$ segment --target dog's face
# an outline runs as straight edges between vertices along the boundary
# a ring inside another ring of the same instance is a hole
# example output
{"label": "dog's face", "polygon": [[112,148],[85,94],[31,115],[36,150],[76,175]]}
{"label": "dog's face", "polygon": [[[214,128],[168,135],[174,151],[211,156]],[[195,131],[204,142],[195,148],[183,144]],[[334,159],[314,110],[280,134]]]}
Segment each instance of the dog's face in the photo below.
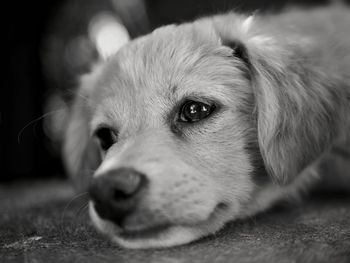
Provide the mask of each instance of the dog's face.
{"label": "dog's face", "polygon": [[[226,45],[217,27],[205,20],[196,23],[162,28],[125,46],[84,80],[80,98],[78,97],[67,134],[66,149],[67,161],[72,173],[93,174],[93,179],[84,177],[86,182],[90,182],[90,214],[96,227],[121,245],[131,248],[164,247],[187,243],[218,230],[227,222],[244,215],[257,199],[257,190],[262,187],[258,174],[265,179],[264,187],[271,184],[264,171],[265,166],[272,176],[279,172],[274,181],[283,181],[285,174],[304,165],[296,159],[290,164],[284,160],[283,171],[276,155],[284,159],[287,155],[277,147],[281,140],[272,145],[270,139],[276,132],[276,109],[279,103],[273,93],[264,99],[269,88],[256,92],[254,85],[265,85],[271,78],[255,80],[253,75],[260,73],[254,67],[244,42],[231,37]],[[236,18],[237,33],[246,33],[249,20]],[[260,43],[264,38],[250,38]],[[294,153],[287,145],[284,150]],[[290,144],[294,151],[301,150]],[[271,60],[271,67],[275,66]]]}
{"label": "dog's face", "polygon": [[[154,32],[152,36],[137,40],[121,50],[106,63],[91,97],[94,107],[91,118],[91,132],[97,136],[103,161],[95,173],[95,181],[112,173],[114,177],[121,173],[125,177],[136,172],[141,174],[146,182],[138,190],[136,203],[130,212],[118,222],[113,222],[113,215],[109,218],[110,210],[104,218],[104,209],[114,209],[101,207],[92,202],[90,209],[93,220],[102,232],[107,232],[116,241],[129,247],[166,246],[181,244],[215,231],[228,221],[240,213],[242,206],[249,198],[254,186],[252,179],[254,169],[247,145],[251,139],[247,134],[253,134],[252,91],[244,71],[244,62],[234,55],[233,50],[197,32],[191,27],[178,29],[173,26]],[[101,191],[107,191],[108,185],[103,185],[93,190],[98,200]],[[123,213],[117,207],[115,213]]]}

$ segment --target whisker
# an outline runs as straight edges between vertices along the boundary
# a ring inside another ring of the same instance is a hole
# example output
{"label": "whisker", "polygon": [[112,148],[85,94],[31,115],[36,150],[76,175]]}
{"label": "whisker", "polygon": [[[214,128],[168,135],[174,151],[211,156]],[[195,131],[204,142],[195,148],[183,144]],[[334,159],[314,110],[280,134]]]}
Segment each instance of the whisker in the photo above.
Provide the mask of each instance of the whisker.
{"label": "whisker", "polygon": [[31,121],[22,128],[19,132],[17,136],[17,141],[19,145],[20,143],[21,137],[25,129],[31,125],[34,124],[40,120],[45,118],[51,115],[55,114],[59,112],[64,111],[64,109],[60,109],[56,110],[46,113],[39,117]]}
{"label": "whisker", "polygon": [[60,219],[60,225],[59,223],[61,231],[63,233],[64,233],[63,230],[63,223],[65,215],[66,212],[70,205],[75,201],[80,198],[87,196],[89,194],[86,192],[79,194],[73,197],[66,205],[63,210],[62,215]]}
{"label": "whisker", "polygon": [[76,218],[79,219],[80,219],[80,217],[85,213],[83,212],[88,211],[89,203],[88,201],[87,203],[83,205],[83,206],[79,208],[76,214]]}

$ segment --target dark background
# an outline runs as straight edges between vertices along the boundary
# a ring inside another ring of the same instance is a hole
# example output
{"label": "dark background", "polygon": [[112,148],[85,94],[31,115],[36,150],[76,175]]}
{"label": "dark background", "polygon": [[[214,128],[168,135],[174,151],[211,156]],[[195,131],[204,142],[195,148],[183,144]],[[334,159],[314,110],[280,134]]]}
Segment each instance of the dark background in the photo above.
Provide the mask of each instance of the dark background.
{"label": "dark background", "polygon": [[176,1],[164,0],[149,0],[144,3],[140,0],[114,0],[114,6],[111,0],[50,0],[38,1],[8,1],[10,5],[2,7],[5,48],[2,51],[3,64],[5,68],[1,88],[1,109],[0,120],[1,130],[0,159],[1,163],[0,182],[10,181],[20,178],[63,176],[63,170],[59,155],[59,139],[45,129],[45,120],[50,117],[41,118],[47,111],[47,100],[56,95],[68,106],[72,98],[78,75],[87,71],[91,63],[96,57],[93,46],[86,41],[79,42],[80,47],[85,51],[70,64],[65,64],[65,50],[70,43],[79,36],[86,35],[87,25],[94,15],[102,10],[107,10],[116,14],[122,21],[133,38],[146,33],[161,25],[177,22],[183,22],[201,16],[234,9],[238,11],[272,10],[277,11],[287,5],[295,4],[313,6],[327,3],[327,1],[306,0],[290,1],[271,0],[267,1],[255,0],[215,0],[180,0]]}

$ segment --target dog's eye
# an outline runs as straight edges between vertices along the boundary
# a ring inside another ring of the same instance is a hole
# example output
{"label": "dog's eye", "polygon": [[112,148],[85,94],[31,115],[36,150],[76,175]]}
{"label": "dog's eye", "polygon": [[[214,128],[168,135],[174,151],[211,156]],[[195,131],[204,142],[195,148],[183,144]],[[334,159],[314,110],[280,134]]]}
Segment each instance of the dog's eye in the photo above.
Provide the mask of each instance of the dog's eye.
{"label": "dog's eye", "polygon": [[100,143],[101,148],[105,151],[109,149],[117,140],[117,136],[115,132],[113,132],[110,128],[104,127],[100,127],[95,133],[95,135],[98,139]]}
{"label": "dog's eye", "polygon": [[207,117],[212,113],[215,108],[215,105],[209,105],[201,102],[193,101],[187,101],[182,107],[180,113],[180,120],[183,122],[191,122],[189,123],[197,122]]}

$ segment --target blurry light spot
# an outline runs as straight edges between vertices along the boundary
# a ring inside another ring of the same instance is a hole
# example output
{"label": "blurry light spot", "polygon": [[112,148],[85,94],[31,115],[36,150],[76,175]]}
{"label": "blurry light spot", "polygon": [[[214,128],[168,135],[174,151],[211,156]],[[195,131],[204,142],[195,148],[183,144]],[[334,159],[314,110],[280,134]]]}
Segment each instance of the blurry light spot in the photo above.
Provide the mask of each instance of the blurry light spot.
{"label": "blurry light spot", "polygon": [[94,43],[99,54],[104,60],[112,55],[113,55],[125,44],[129,41],[129,35],[125,27],[119,22],[111,15],[103,13],[98,15],[93,18],[89,26],[89,36],[92,42]]}
{"label": "blurry light spot", "polygon": [[91,64],[93,60],[93,51],[94,49],[92,44],[89,39],[83,36],[78,36],[69,41],[65,48],[64,53],[64,58],[65,66],[69,68],[72,71],[79,71],[84,67]]}

